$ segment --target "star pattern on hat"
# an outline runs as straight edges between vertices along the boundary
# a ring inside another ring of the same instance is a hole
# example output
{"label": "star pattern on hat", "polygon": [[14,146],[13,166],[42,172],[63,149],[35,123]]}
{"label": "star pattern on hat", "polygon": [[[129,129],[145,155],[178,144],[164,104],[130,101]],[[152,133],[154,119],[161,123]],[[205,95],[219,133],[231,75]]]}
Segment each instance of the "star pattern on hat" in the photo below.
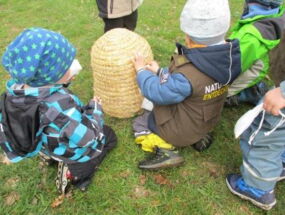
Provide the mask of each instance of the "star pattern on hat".
{"label": "star pattern on hat", "polygon": [[55,83],[63,76],[70,66],[75,56],[76,50],[61,34],[40,28],[30,28],[21,33],[7,48],[2,58],[3,65],[17,83],[25,83],[31,86],[40,86]]}

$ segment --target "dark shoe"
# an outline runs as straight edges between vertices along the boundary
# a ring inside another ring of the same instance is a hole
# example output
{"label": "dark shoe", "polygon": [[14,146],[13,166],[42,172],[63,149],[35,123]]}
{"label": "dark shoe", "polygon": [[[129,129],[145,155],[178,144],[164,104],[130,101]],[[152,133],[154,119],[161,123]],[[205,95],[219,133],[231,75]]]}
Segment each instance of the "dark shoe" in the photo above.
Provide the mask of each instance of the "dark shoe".
{"label": "dark shoe", "polygon": [[176,150],[169,150],[160,148],[156,148],[156,151],[154,155],[147,159],[140,162],[139,163],[138,167],[141,169],[155,170],[158,169],[172,167],[181,165],[184,161],[183,157],[180,156],[178,151]]}
{"label": "dark shoe", "polygon": [[56,163],[56,161],[49,156],[43,153],[44,152],[39,152],[39,156],[42,161],[45,165],[49,166]]}
{"label": "dark shoe", "polygon": [[253,105],[257,105],[258,103],[263,97],[269,89],[265,82],[262,81],[251,87],[247,88],[243,90],[238,94],[233,96],[227,97],[225,102],[224,105],[226,107],[235,107],[243,103],[245,103]]}
{"label": "dark shoe", "polygon": [[213,139],[212,134],[209,133],[207,134],[200,140],[196,143],[192,145],[193,148],[198,151],[201,152],[205,150],[210,147],[211,143],[212,145]]}
{"label": "dark shoe", "polygon": [[239,105],[240,104],[239,100],[239,96],[237,95],[232,95],[234,96],[227,97],[224,104],[225,107],[235,107]]}
{"label": "dark shoe", "polygon": [[269,86],[263,81],[262,81],[258,83],[252,87],[254,89],[252,89],[254,93],[254,94],[259,96],[259,98],[262,98],[269,90]]}
{"label": "dark shoe", "polygon": [[68,166],[62,162],[58,162],[58,170],[56,180],[56,185],[57,189],[61,194],[65,194],[69,186],[71,181],[73,178],[69,170],[68,171]]}
{"label": "dark shoe", "polygon": [[236,195],[243,199],[251,201],[253,204],[265,210],[269,210],[276,204],[275,193],[274,195],[274,190],[270,191],[267,192],[250,186],[246,184],[241,176],[242,175],[234,174],[229,174],[226,179],[226,183],[231,192]]}

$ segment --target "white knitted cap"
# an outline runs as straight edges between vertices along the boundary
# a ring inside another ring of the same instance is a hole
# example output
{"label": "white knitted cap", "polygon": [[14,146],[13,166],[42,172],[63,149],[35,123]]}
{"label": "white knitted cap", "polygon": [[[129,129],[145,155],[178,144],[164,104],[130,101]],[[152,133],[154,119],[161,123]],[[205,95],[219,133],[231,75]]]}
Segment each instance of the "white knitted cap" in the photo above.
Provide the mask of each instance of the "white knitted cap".
{"label": "white knitted cap", "polygon": [[228,0],[188,0],[185,5],[181,14],[180,19],[180,26],[181,30],[189,36],[194,41],[198,43],[208,45],[217,44],[223,41],[226,33],[230,26],[230,12]]}

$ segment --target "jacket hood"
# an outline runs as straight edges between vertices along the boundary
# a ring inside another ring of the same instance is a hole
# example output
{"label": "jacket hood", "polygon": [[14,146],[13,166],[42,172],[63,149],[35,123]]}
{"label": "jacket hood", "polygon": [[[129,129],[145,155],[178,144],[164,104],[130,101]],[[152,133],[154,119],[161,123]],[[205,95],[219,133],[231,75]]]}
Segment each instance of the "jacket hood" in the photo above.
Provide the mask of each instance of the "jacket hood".
{"label": "jacket hood", "polygon": [[2,117],[1,122],[3,130],[4,131],[6,140],[3,142],[7,142],[16,154],[22,156],[31,156],[39,151],[41,147],[41,143],[39,139],[41,132],[40,118],[40,114],[42,107],[42,101],[48,96],[62,89],[62,85],[54,86],[43,88],[37,88],[17,89],[14,79],[7,82],[7,93],[5,93],[1,99],[0,110]]}
{"label": "jacket hood", "polygon": [[[284,13],[284,8],[285,10],[284,6],[280,6],[279,8],[279,12],[275,14],[267,14],[269,15],[263,14],[256,14],[255,16],[247,18],[241,18],[238,22],[238,24],[242,24],[251,23],[255,21],[267,18],[276,18],[282,16]],[[248,10],[245,8],[243,13],[242,16],[243,17],[247,15],[248,14]],[[235,26],[234,27],[235,29]]]}
{"label": "jacket hood", "polygon": [[224,85],[232,83],[237,77],[241,72],[241,58],[239,44],[238,40],[227,40],[227,43],[219,45],[210,46],[203,48],[192,48],[190,49],[185,47],[180,44],[177,44],[179,54],[182,54],[201,72],[212,78],[218,82],[224,84]]}

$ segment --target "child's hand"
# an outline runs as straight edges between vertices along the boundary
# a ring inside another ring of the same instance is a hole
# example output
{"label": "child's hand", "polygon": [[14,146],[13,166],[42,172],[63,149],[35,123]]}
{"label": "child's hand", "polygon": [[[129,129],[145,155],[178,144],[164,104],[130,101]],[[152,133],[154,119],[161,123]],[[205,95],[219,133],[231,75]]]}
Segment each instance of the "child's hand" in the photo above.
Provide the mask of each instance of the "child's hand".
{"label": "child's hand", "polygon": [[93,99],[93,101],[101,105],[102,105],[102,99],[100,97],[96,96],[94,96]]}
{"label": "child's hand", "polygon": [[263,108],[268,112],[276,116],[279,115],[280,108],[281,109],[285,107],[285,99],[282,94],[281,91],[280,87],[277,88],[273,89],[267,92],[264,98],[264,103]]}
{"label": "child's hand", "polygon": [[136,70],[137,71],[145,67],[146,63],[145,62],[145,57],[140,54],[141,53],[136,53],[134,57],[133,63]]}
{"label": "child's hand", "polygon": [[159,68],[159,66],[157,62],[156,61],[152,61],[150,64],[146,65],[146,69],[156,74]]}

